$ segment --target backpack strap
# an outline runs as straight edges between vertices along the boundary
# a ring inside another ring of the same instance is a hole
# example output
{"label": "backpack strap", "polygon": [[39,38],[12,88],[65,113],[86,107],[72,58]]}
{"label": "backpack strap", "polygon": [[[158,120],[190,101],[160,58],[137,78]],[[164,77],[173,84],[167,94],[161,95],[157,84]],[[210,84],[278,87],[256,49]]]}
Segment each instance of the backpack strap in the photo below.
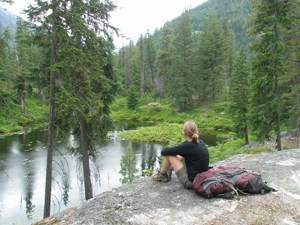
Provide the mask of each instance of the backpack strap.
{"label": "backpack strap", "polygon": [[233,185],[233,184],[230,183],[224,180],[221,181],[225,184],[225,185],[231,189],[236,193],[237,199],[238,201],[240,199],[238,191]]}
{"label": "backpack strap", "polygon": [[243,195],[250,195],[250,194],[243,191],[239,189],[237,189],[238,192]]}

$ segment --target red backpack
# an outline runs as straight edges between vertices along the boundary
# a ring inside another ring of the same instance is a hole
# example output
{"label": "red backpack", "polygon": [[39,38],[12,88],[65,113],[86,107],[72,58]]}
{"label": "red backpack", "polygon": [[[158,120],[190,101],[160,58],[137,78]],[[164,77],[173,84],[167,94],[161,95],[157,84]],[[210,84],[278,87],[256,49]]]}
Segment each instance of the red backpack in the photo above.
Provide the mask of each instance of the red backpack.
{"label": "red backpack", "polygon": [[235,196],[239,197],[239,193],[244,194],[261,194],[268,193],[275,190],[267,185],[262,179],[261,176],[255,173],[237,166],[217,166],[219,167],[212,168],[205,172],[199,173],[195,178],[193,184],[193,189],[199,196],[207,198],[220,197],[229,199],[235,197]]}

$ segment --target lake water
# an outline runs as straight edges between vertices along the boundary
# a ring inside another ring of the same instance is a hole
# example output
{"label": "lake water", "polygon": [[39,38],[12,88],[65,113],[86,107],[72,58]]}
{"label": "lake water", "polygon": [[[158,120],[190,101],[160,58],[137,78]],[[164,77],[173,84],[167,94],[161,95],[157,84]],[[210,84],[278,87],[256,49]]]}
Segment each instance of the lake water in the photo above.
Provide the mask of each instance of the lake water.
{"label": "lake water", "polygon": [[[47,148],[47,131],[34,131],[29,133],[5,137],[0,139],[0,224],[30,224],[43,218],[44,193],[45,183]],[[110,190],[121,185],[120,162],[122,156],[127,148],[131,146],[137,157],[137,166],[140,176],[142,170],[151,166],[158,167],[157,157],[159,156],[162,146],[158,144],[142,143],[133,143],[129,141],[119,140],[114,137],[97,145],[95,158],[90,158],[91,176],[94,195]],[[53,166],[52,199],[51,206],[51,215],[70,207],[75,206],[85,201],[84,196],[84,187],[82,171],[82,164],[79,157],[70,153],[69,149],[75,145],[74,139],[71,134],[69,137],[60,141],[55,152]],[[210,136],[206,142],[215,142],[216,136]]]}

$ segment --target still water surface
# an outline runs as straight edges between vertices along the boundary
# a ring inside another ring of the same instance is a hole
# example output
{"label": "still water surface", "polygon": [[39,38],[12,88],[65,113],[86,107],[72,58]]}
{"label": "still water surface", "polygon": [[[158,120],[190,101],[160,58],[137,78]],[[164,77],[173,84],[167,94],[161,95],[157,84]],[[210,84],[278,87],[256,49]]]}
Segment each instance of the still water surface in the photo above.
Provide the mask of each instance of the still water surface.
{"label": "still water surface", "polygon": [[[44,194],[46,165],[47,149],[47,132],[39,131],[35,131],[27,134],[15,135],[0,139],[0,224],[30,224],[42,218],[43,214]],[[127,147],[131,145],[133,150],[137,156],[137,168],[141,171],[141,167],[145,167],[150,158],[155,158],[160,154],[161,146],[156,144],[139,144],[115,139],[111,139],[97,146],[97,154],[95,159],[91,159],[91,165],[93,189],[94,195],[111,189],[121,185],[120,178],[120,160]],[[74,141],[71,135],[67,140],[62,140],[54,156],[53,171],[53,178],[51,214],[56,213],[62,210],[79,204],[84,201],[84,188],[81,162],[79,158],[69,153],[66,147],[74,145]]]}
{"label": "still water surface", "polygon": [[[43,218],[43,211],[46,167],[47,147],[47,132],[43,131],[34,131],[26,134],[14,135],[0,139],[0,225],[13,224],[30,224]],[[127,141],[112,138],[96,146],[96,156],[90,161],[93,190],[94,195],[110,190],[121,185],[120,162],[122,156],[127,148],[131,146],[137,157],[137,166],[140,176],[142,170],[151,166],[158,167],[157,157],[160,153],[162,146],[157,144],[143,143],[134,143]],[[69,137],[59,142],[55,153],[53,165],[52,199],[51,208],[51,215],[64,209],[78,205],[84,201],[84,188],[82,170],[82,164],[78,156],[71,154],[69,149],[76,146],[74,139],[71,134]],[[206,143],[213,145],[216,140],[215,136],[207,136],[203,138]],[[150,161],[152,165],[148,165]]]}

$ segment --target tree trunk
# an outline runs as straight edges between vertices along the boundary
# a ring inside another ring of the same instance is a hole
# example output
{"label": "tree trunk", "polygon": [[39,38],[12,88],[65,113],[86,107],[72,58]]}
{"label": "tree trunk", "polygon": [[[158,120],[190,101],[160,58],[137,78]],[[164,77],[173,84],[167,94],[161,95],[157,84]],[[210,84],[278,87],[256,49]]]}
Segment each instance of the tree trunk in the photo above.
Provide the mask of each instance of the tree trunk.
{"label": "tree trunk", "polygon": [[80,125],[80,146],[82,153],[83,173],[84,177],[85,193],[85,199],[87,200],[93,197],[92,186],[90,176],[89,156],[89,141],[87,124],[86,119],[82,116],[81,115],[79,119]]}
{"label": "tree trunk", "polygon": [[245,145],[248,145],[249,143],[249,138],[248,131],[248,127],[246,127],[245,130],[245,136],[244,134],[245,141]]}
{"label": "tree trunk", "polygon": [[20,98],[22,110],[25,115],[26,113],[26,105],[25,94],[24,90],[21,90],[20,93]]}
{"label": "tree trunk", "polygon": [[50,77],[50,110],[49,115],[48,136],[48,151],[47,158],[46,179],[45,193],[44,214],[44,218],[48,217],[50,216],[51,202],[51,198],[52,178],[52,164],[53,158],[54,138],[54,134],[55,114],[55,74],[51,74]]}
{"label": "tree trunk", "polygon": [[39,98],[42,105],[46,104],[45,103],[45,98],[44,89],[43,88],[39,88]]}
{"label": "tree trunk", "polygon": [[276,147],[278,151],[281,151],[282,150],[281,141],[281,134],[280,127],[280,123],[279,114],[277,117],[276,124],[276,128],[277,126],[276,131]]}
{"label": "tree trunk", "polygon": [[[277,107],[276,110],[275,126],[276,132],[276,146],[277,150],[280,151],[282,150],[281,141],[281,128],[280,130],[281,123],[280,114],[281,116],[280,104],[281,100],[281,96],[279,84],[279,77],[280,75],[278,71],[280,71],[279,68],[276,70],[276,74],[274,75],[275,79],[275,100],[277,104],[276,107]],[[276,41],[277,42],[279,43],[280,39],[279,29],[278,28],[277,24],[275,24],[274,29]],[[280,12],[277,1],[276,4],[276,17],[279,18],[280,18]],[[277,43],[275,46],[275,51],[278,55],[279,54],[278,45]],[[279,66],[276,63],[275,67]]]}
{"label": "tree trunk", "polygon": [[[55,87],[56,73],[52,71],[51,70],[50,77],[50,110],[49,114],[48,137],[48,152],[47,157],[46,180],[45,191],[44,214],[44,218],[48,217],[50,216],[51,202],[52,177],[52,164],[53,158],[54,140],[54,136],[55,114]],[[51,65],[54,65],[56,63],[57,53],[57,37],[56,35],[57,31],[56,22],[57,18],[56,11],[56,0],[52,0],[53,8],[53,12],[52,19],[53,17],[52,25],[52,29],[51,52]]]}
{"label": "tree trunk", "polygon": [[276,75],[275,82],[275,98],[277,103],[278,103],[276,107],[277,107],[276,110],[275,127],[276,135],[276,147],[278,151],[280,151],[282,150],[281,141],[281,130],[280,125],[281,127],[280,112],[280,108],[279,103],[281,99],[280,98],[280,89],[278,83],[278,78]]}

